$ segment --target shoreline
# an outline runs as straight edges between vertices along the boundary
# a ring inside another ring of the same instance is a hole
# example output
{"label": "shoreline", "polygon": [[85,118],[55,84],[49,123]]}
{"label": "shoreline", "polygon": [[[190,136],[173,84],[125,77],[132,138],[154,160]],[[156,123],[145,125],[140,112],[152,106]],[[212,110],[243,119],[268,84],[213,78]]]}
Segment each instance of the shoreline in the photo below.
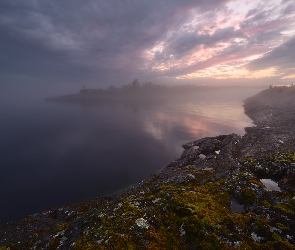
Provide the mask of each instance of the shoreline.
{"label": "shoreline", "polygon": [[[264,247],[271,249],[294,249],[295,241],[294,209],[295,205],[295,117],[295,87],[277,87],[265,90],[245,100],[244,105],[245,112],[254,122],[256,126],[247,128],[244,137],[234,134],[203,138],[183,145],[184,151],[180,158],[176,159],[157,173],[126,189],[114,194],[94,199],[89,201],[31,215],[19,221],[5,224],[0,229],[0,245],[0,249],[23,249],[35,247],[45,249],[87,249],[93,247],[122,249],[130,245],[130,249],[191,249],[200,248],[215,249],[245,247],[254,249]],[[276,181],[282,191],[270,191],[265,189],[260,179],[271,179]]]}
{"label": "shoreline", "polygon": [[[153,101],[168,100],[172,100],[176,98],[195,98],[195,94],[207,92],[214,93],[216,97],[220,96],[219,93],[229,93],[233,90],[233,94],[236,90],[240,90],[257,89],[258,92],[267,87],[265,86],[182,86],[174,86],[168,87],[164,85],[163,86],[159,85],[158,87],[157,85],[153,88],[144,88],[140,87],[133,89],[116,88],[112,89],[83,89],[76,93],[53,97],[45,98],[45,100],[51,102],[74,103],[85,105],[93,105],[98,104],[102,102],[115,101],[119,102],[142,101]],[[194,93],[193,97],[190,93]]]}

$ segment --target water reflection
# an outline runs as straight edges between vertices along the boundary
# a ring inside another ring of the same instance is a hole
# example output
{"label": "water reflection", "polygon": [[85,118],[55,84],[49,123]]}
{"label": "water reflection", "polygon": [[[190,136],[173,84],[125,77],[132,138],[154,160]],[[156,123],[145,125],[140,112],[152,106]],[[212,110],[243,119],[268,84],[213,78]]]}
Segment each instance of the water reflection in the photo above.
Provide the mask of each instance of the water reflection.
{"label": "water reflection", "polygon": [[264,189],[270,191],[281,191],[281,190],[277,183],[270,179],[261,179],[260,181],[262,182],[265,187]]}
{"label": "water reflection", "polygon": [[178,102],[169,102],[162,105],[161,109],[152,109],[150,113],[145,113],[142,117],[143,122],[142,126],[145,132],[149,134],[157,140],[163,140],[176,129],[190,134],[191,138],[200,138],[208,135],[213,136],[219,135],[221,133],[227,134],[230,133],[236,133],[242,135],[244,134],[244,127],[252,126],[252,122],[249,117],[245,116],[241,100],[236,102],[226,101],[228,102],[198,102],[198,100],[178,100]]}
{"label": "water reflection", "polygon": [[240,214],[244,212],[245,212],[244,206],[237,203],[233,201],[231,201],[231,210],[233,213]]}
{"label": "water reflection", "polygon": [[211,93],[193,94],[189,97],[179,97],[171,99],[143,100],[105,100],[93,105],[58,103],[51,103],[38,100],[34,102],[10,103],[0,106],[1,119],[0,128],[0,163],[2,170],[0,177],[0,196],[3,202],[0,208],[0,223],[17,219],[27,214],[93,198],[102,195],[111,193],[126,187],[154,173],[179,156],[183,150],[181,145],[186,142],[208,136],[233,133],[244,134],[244,127],[253,125],[251,121],[244,113],[241,101],[255,92],[250,93],[242,92],[237,100],[237,94],[230,94],[234,100],[227,97],[222,100],[220,96]]}

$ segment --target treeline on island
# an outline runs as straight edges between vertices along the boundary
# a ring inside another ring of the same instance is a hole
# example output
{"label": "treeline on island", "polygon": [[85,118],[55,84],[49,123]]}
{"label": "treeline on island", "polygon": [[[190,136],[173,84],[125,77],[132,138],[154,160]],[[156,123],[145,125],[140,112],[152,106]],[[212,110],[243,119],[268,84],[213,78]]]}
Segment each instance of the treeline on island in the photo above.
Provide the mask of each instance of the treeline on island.
{"label": "treeline on island", "polygon": [[244,88],[248,88],[251,86],[213,86],[192,84],[174,85],[168,85],[170,86],[149,82],[141,83],[136,79],[130,83],[119,87],[112,85],[106,88],[89,88],[84,85],[82,89],[78,93],[66,95],[45,99],[51,101],[74,102],[88,103],[93,102],[98,102],[108,100],[136,100],[138,99],[143,100],[166,99],[183,98],[189,98],[196,93],[200,93],[204,91],[210,91],[211,94],[215,93],[215,96],[219,96],[230,95],[238,89]]}
{"label": "treeline on island", "polygon": [[152,92],[164,91],[168,90],[166,85],[161,85],[154,83],[150,82],[146,82],[141,84],[136,78],[132,83],[124,85],[121,87],[114,87],[116,86],[112,85],[109,87],[104,89],[102,88],[97,89],[95,88],[86,88],[84,84],[82,91],[81,89],[79,93],[92,94],[106,93],[133,92],[140,92],[142,91],[147,92],[145,91]]}
{"label": "treeline on island", "polygon": [[131,82],[133,83],[126,84],[121,87],[117,87],[113,85],[109,87],[105,88],[86,88],[84,84],[82,91],[81,89],[79,93],[86,94],[92,94],[113,93],[111,94],[118,93],[159,93],[188,92],[192,91],[224,89],[247,88],[250,86],[220,86],[196,85],[190,84],[176,85],[172,85],[168,86],[166,85],[149,82],[141,83],[136,79]]}

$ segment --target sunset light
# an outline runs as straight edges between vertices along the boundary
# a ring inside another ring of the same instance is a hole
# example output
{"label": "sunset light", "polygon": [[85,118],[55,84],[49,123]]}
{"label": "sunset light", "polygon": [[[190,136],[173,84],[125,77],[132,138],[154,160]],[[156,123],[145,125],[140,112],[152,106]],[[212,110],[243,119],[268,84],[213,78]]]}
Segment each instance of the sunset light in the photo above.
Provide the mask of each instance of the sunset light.
{"label": "sunset light", "polygon": [[[46,4],[36,1],[25,1],[26,10],[16,9],[13,13],[8,10],[14,6],[8,2],[0,10],[1,34],[7,34],[5,44],[9,44],[3,54],[13,50],[23,50],[29,52],[31,56],[28,68],[24,73],[18,72],[14,75],[11,74],[25,58],[20,58],[0,70],[0,74],[7,79],[14,79],[16,75],[37,81],[34,71],[34,65],[38,65],[39,69],[38,73],[39,77],[44,77],[50,72],[61,69],[63,80],[53,77],[62,84],[69,80],[67,71],[73,70],[80,75],[84,74],[83,82],[91,84],[110,85],[119,85],[136,77],[140,77],[143,81],[158,81],[168,84],[178,79],[196,79],[207,77],[211,79],[241,78],[250,80],[271,78],[278,80],[291,79],[294,74],[294,61],[293,57],[295,44],[295,5],[293,0],[250,1],[242,0],[217,0],[213,1],[173,1],[166,4],[166,1],[156,4],[152,1],[145,1],[140,3],[136,1],[128,1],[110,2],[105,5],[91,0],[85,3],[77,18],[75,10],[77,4],[59,4],[60,10],[67,13],[67,19],[60,18],[55,10],[55,3]],[[57,64],[47,63],[42,60],[41,54],[63,63],[59,68]],[[30,44],[38,43],[39,52],[31,50]],[[17,37],[17,41],[25,41],[20,48],[14,41]]]}
{"label": "sunset light", "polygon": [[0,180],[0,250],[29,249],[55,250],[130,249],[162,250],[283,249],[295,249],[295,84],[295,0],[46,0],[0,0],[0,165],[1,169]]}

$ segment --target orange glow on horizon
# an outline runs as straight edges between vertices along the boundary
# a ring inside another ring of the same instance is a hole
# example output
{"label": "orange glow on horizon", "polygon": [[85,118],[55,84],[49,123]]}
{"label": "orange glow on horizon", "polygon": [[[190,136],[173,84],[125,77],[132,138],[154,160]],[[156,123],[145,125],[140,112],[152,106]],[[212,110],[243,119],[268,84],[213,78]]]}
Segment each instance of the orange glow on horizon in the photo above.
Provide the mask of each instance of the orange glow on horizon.
{"label": "orange glow on horizon", "polygon": [[239,78],[256,79],[275,76],[277,75],[276,72],[275,68],[271,68],[252,72],[246,69],[242,68],[236,68],[232,66],[226,65],[219,65],[215,67],[212,67],[189,74],[178,77],[176,78],[179,79],[193,79],[203,77],[210,77],[216,79],[224,79]]}

